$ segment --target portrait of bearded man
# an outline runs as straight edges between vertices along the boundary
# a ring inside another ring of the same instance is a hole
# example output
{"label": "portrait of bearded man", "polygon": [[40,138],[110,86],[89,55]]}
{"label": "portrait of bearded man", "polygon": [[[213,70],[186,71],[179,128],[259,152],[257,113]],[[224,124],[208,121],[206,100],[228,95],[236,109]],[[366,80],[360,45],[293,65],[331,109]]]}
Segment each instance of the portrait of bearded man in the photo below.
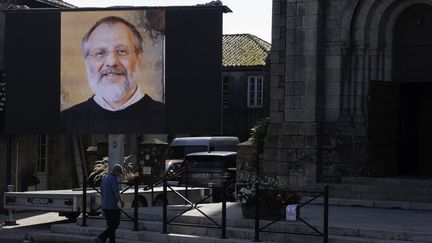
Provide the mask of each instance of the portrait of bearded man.
{"label": "portrait of bearded man", "polygon": [[163,103],[152,99],[149,95],[143,93],[138,85],[140,77],[139,69],[145,60],[145,54],[143,50],[143,37],[134,25],[119,16],[108,16],[97,21],[84,36],[81,45],[89,87],[93,93],[92,97],[61,112],[63,131],[67,133],[109,133],[164,132],[165,126],[165,111]]}

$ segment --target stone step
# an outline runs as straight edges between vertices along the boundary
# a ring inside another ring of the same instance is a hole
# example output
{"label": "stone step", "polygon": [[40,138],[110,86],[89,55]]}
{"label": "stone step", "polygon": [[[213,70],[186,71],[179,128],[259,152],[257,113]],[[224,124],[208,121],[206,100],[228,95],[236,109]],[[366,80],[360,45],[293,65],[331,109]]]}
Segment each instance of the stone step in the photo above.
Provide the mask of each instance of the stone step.
{"label": "stone step", "polygon": [[401,193],[409,194],[413,194],[421,192],[428,196],[432,195],[432,187],[422,186],[418,186],[396,185],[374,184],[368,184],[340,183],[333,183],[329,184],[330,188],[330,194],[332,193],[332,189],[345,189],[352,190],[352,192],[361,193],[367,192],[370,193],[383,193],[388,194],[395,193],[395,189],[396,190]]}
{"label": "stone step", "polygon": [[[67,243],[94,243],[95,236],[75,235],[63,234],[59,233],[47,232],[38,232],[31,235],[31,241],[35,243],[52,243],[56,242]],[[122,240],[119,239],[115,241],[118,243],[151,243],[148,241],[142,241]]]}
{"label": "stone step", "polygon": [[[204,242],[209,243],[237,243],[250,242],[252,239],[242,239],[236,238],[220,239],[220,236],[213,237],[209,236],[201,236],[181,234],[176,233],[162,234],[161,232],[143,231],[133,231],[129,229],[118,229],[116,233],[116,238],[123,240],[127,240],[127,242],[139,241],[152,242],[177,242],[200,243]],[[52,233],[59,235],[68,235],[71,237],[75,235],[86,236],[93,239],[105,229],[101,227],[80,227],[73,224],[64,224],[62,225],[52,225]],[[270,243],[273,242],[281,242],[279,241],[261,241]],[[37,235],[32,238],[42,237]],[[56,241],[59,242],[65,242],[63,241]]]}
{"label": "stone step", "polygon": [[379,185],[399,186],[403,186],[428,187],[432,187],[432,178],[423,178],[425,179],[417,178],[394,177],[342,177],[341,182],[341,183],[354,184],[363,184],[370,185],[368,184]]}
{"label": "stone step", "polygon": [[[331,183],[329,188],[330,198],[340,198],[359,199],[364,200],[387,201],[413,202],[420,203],[428,203],[432,197],[432,187],[420,186],[411,186],[401,185],[397,186],[393,185],[377,184],[354,184],[346,183],[342,184],[338,183]],[[325,184],[319,184],[317,188],[322,188]]]}
{"label": "stone step", "polygon": [[[163,212],[162,207],[140,207],[138,211],[138,218],[144,220],[154,220],[161,221]],[[207,210],[209,204],[199,206],[199,210],[204,210],[204,212],[212,217],[221,218],[222,214],[222,210],[221,203],[217,204],[211,204],[214,206],[209,210],[211,211]],[[167,211],[167,216],[172,217],[186,210],[190,206],[180,205],[169,205]],[[126,208],[122,210],[126,213],[133,218],[134,210],[130,208]],[[196,214],[202,215],[195,210],[191,210],[184,215],[187,216],[191,213]],[[231,205],[235,205],[238,203],[227,203],[227,209]],[[120,218],[127,219],[129,218],[122,213]]]}
{"label": "stone step", "polygon": [[[428,211],[432,211],[432,203],[413,202],[397,201],[370,200],[362,199],[338,198],[329,198],[329,206],[343,206],[358,207],[375,208],[394,209],[417,210]],[[311,202],[312,205],[323,205],[324,199],[322,198],[318,198]],[[303,197],[303,201],[307,201],[313,197]]]}
{"label": "stone step", "polygon": [[[170,233],[193,236],[198,237],[206,237],[221,238],[221,229],[213,228],[208,228],[202,227],[203,225],[196,224],[195,227],[191,226],[168,225],[166,230]],[[104,226],[100,225],[95,225],[87,227],[82,227],[74,225],[53,225],[51,228],[52,232],[58,233],[69,234],[76,234],[74,233],[83,234],[95,234],[91,230],[97,229],[102,231]],[[231,239],[246,240],[250,241],[250,240],[254,239],[254,229],[250,228],[244,228],[226,227],[226,236]],[[150,221],[146,222],[141,222],[140,226],[145,229],[137,232],[153,232],[158,233],[162,232],[162,222]],[[261,239],[264,240],[278,242],[284,242],[284,235],[278,234],[274,234],[262,233]],[[120,228],[121,232],[133,232],[130,228],[126,229]],[[123,238],[122,233],[119,232],[119,237]]]}
{"label": "stone step", "polygon": [[[128,242],[132,243],[143,242],[141,243],[152,242],[157,243],[162,242],[167,243],[174,242],[203,243],[201,242],[212,243],[242,243],[251,242],[253,238],[248,239],[230,238],[228,233],[228,239],[221,239],[218,237],[199,236],[180,234],[175,233],[163,234],[158,232],[125,230],[119,229],[116,235],[119,240],[116,242]],[[93,242],[93,239],[104,229],[96,227],[79,227],[73,224],[70,224],[66,227],[62,227],[65,232],[63,233],[54,232],[46,233],[39,233],[32,235],[33,242],[42,242],[47,243],[52,242],[75,243],[82,243]],[[373,238],[349,236],[329,235],[329,243],[410,243],[431,242],[429,241],[403,240],[396,238],[386,240]],[[302,242],[315,243],[322,243],[322,238],[318,237],[295,235],[290,235],[272,234],[276,241],[263,241],[264,238],[268,238],[267,233],[261,233],[260,241],[270,243],[275,242],[298,243]]]}
{"label": "stone step", "polygon": [[[169,231],[179,233],[185,233],[189,232],[188,228],[196,228],[191,225],[199,226],[197,228],[205,226],[216,226],[204,217],[198,216],[183,216],[176,219],[174,223],[189,224],[192,226],[187,226],[169,225]],[[268,229],[272,230],[289,231],[301,233],[310,232],[308,227],[304,224],[300,222],[292,222],[280,221],[271,225]],[[226,224],[228,230],[254,229],[255,223],[252,219],[239,218],[235,219],[227,219]],[[153,231],[162,231],[162,221],[144,220],[138,220],[138,228],[142,230]],[[98,227],[102,227],[106,224],[105,219],[101,217],[91,218],[87,219],[87,226]],[[119,228],[132,229],[134,225],[132,221],[126,221],[122,220]],[[272,222],[268,220],[260,220],[260,226],[262,227]],[[211,228],[202,233],[208,234],[211,231],[215,231],[220,232],[220,229],[211,229]],[[82,218],[77,218],[77,225],[81,227]],[[310,223],[321,231],[323,226]],[[212,233],[212,235],[220,235],[220,233]],[[197,229],[196,232],[199,232],[203,230]],[[219,220],[216,221],[221,224]]]}
{"label": "stone step", "polygon": [[392,239],[394,240],[381,240],[370,238],[351,237],[343,236],[333,236],[333,235],[329,237],[329,243],[376,243],[423,243],[426,241],[412,241],[398,240]]}
{"label": "stone step", "polygon": [[[104,227],[106,224],[105,218],[101,217],[90,217],[92,218],[87,218],[86,222],[86,226],[99,227]],[[130,220],[122,219],[121,219],[120,223],[119,228],[124,229],[133,229],[134,225],[134,222]],[[76,221],[76,225],[82,227],[82,217],[78,217]],[[138,228],[141,229],[145,229],[145,227],[142,220],[139,220],[138,223]],[[158,221],[148,221],[151,222],[160,222]]]}
{"label": "stone step", "polygon": [[[175,219],[175,223],[193,224],[200,225],[214,225],[212,222],[203,216],[199,215],[183,215]],[[226,221],[226,225],[231,227],[250,228],[254,228],[255,224],[254,219],[240,218],[228,218]],[[87,226],[99,226],[105,224],[105,218],[101,216],[87,218],[86,222]],[[149,220],[143,220],[141,217],[138,221],[139,228],[145,229],[145,224],[158,223],[162,224],[162,216],[160,216],[158,220],[151,217],[143,217],[146,218],[153,218]],[[298,222],[293,222],[281,221],[276,223],[277,228],[286,228],[301,224]],[[120,223],[120,228],[133,228],[134,222],[128,219],[122,219]],[[219,224],[221,224],[221,217],[210,217]],[[260,220],[260,224],[263,226],[271,222],[272,221],[266,220]],[[82,225],[82,217],[78,217],[76,223],[78,225]],[[172,219],[173,215],[168,215],[168,220]]]}
{"label": "stone step", "polygon": [[[365,228],[360,228],[356,227],[350,228],[348,227],[332,225],[329,228],[329,234],[337,236],[368,238],[372,238],[378,240],[393,240],[397,239],[404,240],[418,240],[428,242],[432,242],[432,233],[418,232],[410,232],[406,233],[389,229]],[[239,219],[236,223],[227,222],[227,235],[229,238],[254,239],[254,220],[244,220],[249,222],[242,222]],[[168,231],[170,232],[182,234],[201,235],[216,237],[220,237],[221,233],[219,229],[211,229],[195,227],[177,226],[168,225]],[[278,222],[267,229],[277,231],[301,233],[313,233],[307,226],[301,223],[283,222]],[[139,221],[139,229],[148,231],[161,232],[162,230],[162,222],[156,221]],[[102,227],[105,223],[103,218],[98,219],[88,219],[88,226],[97,227]],[[210,224],[202,223],[200,218],[195,217],[195,222],[189,219],[184,221],[180,220],[183,223],[194,223],[198,225],[208,225]],[[120,228],[133,229],[133,222],[122,221]],[[272,237],[270,238],[266,236],[264,239],[277,241],[278,240],[284,240],[280,237],[276,238]],[[313,225],[322,232],[322,225]],[[260,225],[263,226],[270,221],[265,221]]]}

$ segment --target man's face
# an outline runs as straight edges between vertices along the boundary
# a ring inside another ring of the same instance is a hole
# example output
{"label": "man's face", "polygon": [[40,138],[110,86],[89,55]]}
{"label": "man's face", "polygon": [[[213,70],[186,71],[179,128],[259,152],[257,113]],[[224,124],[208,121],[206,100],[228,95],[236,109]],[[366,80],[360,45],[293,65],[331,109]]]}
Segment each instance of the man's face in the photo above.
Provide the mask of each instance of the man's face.
{"label": "man's face", "polygon": [[90,36],[87,42],[87,46],[88,54],[85,59],[90,87],[95,94],[99,94],[109,103],[120,103],[120,105],[129,99],[137,87],[137,72],[143,58],[143,54],[141,52],[137,54],[133,33],[124,23],[116,23],[114,24],[102,24],[98,26]]}

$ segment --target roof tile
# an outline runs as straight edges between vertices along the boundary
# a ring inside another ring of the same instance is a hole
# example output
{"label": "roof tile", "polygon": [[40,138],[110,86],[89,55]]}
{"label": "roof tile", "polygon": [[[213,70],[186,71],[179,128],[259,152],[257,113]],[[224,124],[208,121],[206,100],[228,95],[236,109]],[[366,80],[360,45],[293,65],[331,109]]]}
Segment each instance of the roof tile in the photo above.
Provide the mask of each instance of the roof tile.
{"label": "roof tile", "polygon": [[269,43],[253,35],[249,34],[231,34],[227,35],[223,35],[223,67],[239,67],[258,66],[266,64],[266,59],[270,50],[271,46]]}

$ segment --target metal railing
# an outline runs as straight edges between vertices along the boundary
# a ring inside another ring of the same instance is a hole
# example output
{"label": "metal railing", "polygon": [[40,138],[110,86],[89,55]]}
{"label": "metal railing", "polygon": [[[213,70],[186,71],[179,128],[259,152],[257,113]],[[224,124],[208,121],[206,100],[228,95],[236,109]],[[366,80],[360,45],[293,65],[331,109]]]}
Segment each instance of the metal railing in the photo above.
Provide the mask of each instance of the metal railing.
{"label": "metal railing", "polygon": [[286,216],[281,216],[272,221],[264,226],[260,227],[260,200],[262,200],[261,193],[259,192],[263,190],[259,187],[259,183],[256,183],[255,186],[256,193],[255,202],[255,241],[260,241],[260,232],[270,233],[289,234],[312,236],[317,236],[323,238],[323,243],[328,243],[328,210],[329,186],[325,186],[323,191],[298,191],[282,190],[278,190],[278,192],[295,193],[302,193],[315,195],[305,202],[298,204],[299,209],[309,204],[313,201],[320,197],[324,197],[323,224],[323,228],[322,232],[320,231],[309,223],[299,215],[297,215],[299,220],[315,232],[315,234],[309,233],[290,232],[273,230],[268,230],[269,227],[277,222],[282,220]]}
{"label": "metal railing", "polygon": [[[120,209],[121,213],[123,213],[129,220],[134,222],[133,232],[134,231],[139,231],[138,224],[138,180],[133,180],[133,184],[125,182],[119,182],[119,184],[123,184],[128,185],[121,191],[120,192],[121,195],[132,187],[134,187],[134,198],[133,202],[134,213],[132,217],[121,208]],[[82,222],[81,226],[86,228],[87,224],[87,220],[90,216],[88,215],[87,208],[87,178],[83,177],[83,187],[82,208]],[[99,189],[92,185],[92,189],[96,191],[97,193],[101,194],[101,191]],[[101,209],[101,207],[100,207],[95,210],[97,210]]]}
{"label": "metal railing", "polygon": [[[163,184],[163,228],[162,233],[167,234],[168,232],[168,225],[195,227],[204,228],[221,229],[221,238],[226,240],[226,191],[233,185],[227,186],[227,180],[230,179],[226,176],[223,176],[221,189],[223,193],[221,198],[222,204],[222,212],[221,219],[220,223],[219,223],[200,209],[199,209],[198,205],[208,201],[209,199],[213,197],[214,191],[214,187],[210,186],[207,188],[212,188],[211,193],[201,198],[198,202],[194,203],[188,199],[188,192],[187,188],[193,185],[189,185],[189,166],[188,165],[181,167],[172,173],[165,176],[153,184],[143,189],[146,190],[158,185]],[[168,189],[170,190],[182,199],[189,207],[178,213],[172,218],[168,219],[168,208],[167,197]],[[192,224],[175,222],[175,220],[182,216],[186,213],[192,210],[196,210],[202,215],[209,220],[213,224],[209,225]],[[183,195],[173,188],[177,186],[168,185],[168,181],[173,179],[180,180],[182,176],[186,176],[186,180],[181,183],[181,187],[186,187],[185,195]]]}
{"label": "metal railing", "polygon": [[[171,173],[166,175],[155,182],[154,183],[143,188],[144,191],[152,190],[152,206],[154,201],[153,192],[154,187],[163,184],[163,233],[167,233],[167,226],[168,224],[180,226],[191,226],[213,228],[218,228],[222,230],[222,238],[226,238],[226,194],[222,192],[222,219],[220,224],[203,212],[197,206],[205,202],[214,195],[212,193],[202,198],[196,203],[191,202],[188,198],[188,184],[180,186],[185,189],[185,195],[183,195],[173,188],[176,186],[171,186],[166,183],[170,180],[177,179],[186,173],[188,179],[187,167],[182,167]],[[167,214],[167,190],[168,188],[182,199],[190,207],[168,221]],[[189,211],[194,209],[197,210],[213,223],[216,226],[207,226],[187,224],[177,223],[173,222],[173,221]],[[134,188],[134,205],[133,203],[134,213],[132,217],[122,209],[120,209],[121,211],[129,220],[134,222],[134,231],[138,231],[138,183],[138,179],[131,183],[121,182],[118,184],[125,184],[128,186],[119,193],[122,194],[128,190],[133,186]],[[92,217],[88,215],[87,208],[87,178],[83,178],[83,191],[82,210],[83,214],[81,227],[87,227],[87,218]],[[227,187],[224,179],[223,184],[222,191],[225,192]],[[94,186],[90,187],[101,195],[100,190]],[[95,210],[98,210],[102,207],[100,207]]]}
{"label": "metal railing", "polygon": [[[199,209],[198,205],[206,202],[209,198],[213,196],[214,191],[208,195],[203,197],[199,202],[195,203],[191,202],[188,198],[184,196],[174,189],[175,186],[168,185],[167,180],[163,180],[163,185],[163,229],[162,233],[166,234],[168,233],[167,226],[170,225],[180,226],[195,227],[204,228],[221,229],[221,238],[226,240],[226,194],[227,188],[225,179],[222,183],[222,209],[221,222],[219,223],[214,219]],[[181,212],[176,214],[173,218],[168,219],[168,207],[166,197],[167,199],[167,190],[169,189],[183,199],[189,207]],[[210,221],[213,225],[203,225],[197,224],[179,223],[174,221],[183,215],[187,212],[192,210],[196,210],[202,215]]]}
{"label": "metal railing", "polygon": [[[154,188],[163,184],[164,181],[168,181],[174,179],[178,179],[184,172],[185,174],[186,169],[185,167],[181,167],[171,173],[168,173],[166,174],[162,177],[151,184],[143,188],[144,192],[145,191],[151,190],[151,203],[153,207],[154,205]],[[185,190],[186,196],[187,198],[188,191],[188,187],[185,187]]]}

